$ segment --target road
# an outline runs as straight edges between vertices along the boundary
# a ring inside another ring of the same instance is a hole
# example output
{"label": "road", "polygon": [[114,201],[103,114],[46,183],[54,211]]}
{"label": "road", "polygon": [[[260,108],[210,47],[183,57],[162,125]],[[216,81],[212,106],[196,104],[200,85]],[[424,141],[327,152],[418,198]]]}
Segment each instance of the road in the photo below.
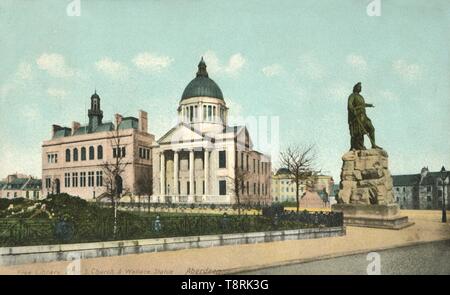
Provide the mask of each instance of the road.
{"label": "road", "polygon": [[[411,246],[391,249],[378,252],[380,260],[380,274],[385,275],[428,275],[437,274],[441,275],[445,274],[450,275],[450,240],[445,241],[434,242]],[[338,274],[347,275],[366,275],[369,263],[376,263],[373,260],[367,261],[367,253],[310,262],[276,267],[275,267],[240,273],[238,274],[265,275],[271,274],[278,275],[314,275],[334,275]]]}

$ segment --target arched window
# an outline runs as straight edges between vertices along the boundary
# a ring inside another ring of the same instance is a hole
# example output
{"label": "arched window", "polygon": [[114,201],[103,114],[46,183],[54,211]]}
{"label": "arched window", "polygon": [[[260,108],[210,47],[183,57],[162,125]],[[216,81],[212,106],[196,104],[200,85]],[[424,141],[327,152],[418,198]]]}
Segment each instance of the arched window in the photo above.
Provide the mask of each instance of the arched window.
{"label": "arched window", "polygon": [[103,159],[103,148],[100,144],[97,148],[97,159]]}
{"label": "arched window", "polygon": [[78,161],[78,149],[76,148],[74,148],[73,153],[73,161]]}
{"label": "arched window", "polygon": [[94,148],[95,147],[91,146],[89,148],[89,160],[94,160],[95,155],[94,155],[95,153]]}
{"label": "arched window", "polygon": [[82,161],[86,160],[86,149],[87,148],[83,147],[81,149],[81,159]]}
{"label": "arched window", "polygon": [[65,156],[65,158],[66,162],[70,162],[71,154],[70,156],[71,152],[70,149],[66,149]]}

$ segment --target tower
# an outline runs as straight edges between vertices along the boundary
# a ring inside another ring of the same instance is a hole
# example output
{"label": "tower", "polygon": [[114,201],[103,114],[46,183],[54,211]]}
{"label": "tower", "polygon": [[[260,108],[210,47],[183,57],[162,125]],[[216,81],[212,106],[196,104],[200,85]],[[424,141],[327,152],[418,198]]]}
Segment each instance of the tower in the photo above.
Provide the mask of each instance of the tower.
{"label": "tower", "polygon": [[100,99],[99,95],[95,92],[91,97],[91,107],[88,111],[89,122],[88,127],[89,132],[93,132],[98,126],[102,124],[103,113],[100,107]]}

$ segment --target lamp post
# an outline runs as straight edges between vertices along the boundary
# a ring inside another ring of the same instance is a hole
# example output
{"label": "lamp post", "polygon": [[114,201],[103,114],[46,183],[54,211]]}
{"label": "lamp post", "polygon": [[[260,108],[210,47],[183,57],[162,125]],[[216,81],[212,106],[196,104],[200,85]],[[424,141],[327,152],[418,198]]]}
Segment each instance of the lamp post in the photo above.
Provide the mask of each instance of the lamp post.
{"label": "lamp post", "polygon": [[448,174],[443,165],[440,172],[440,177],[442,181],[442,196],[443,200],[442,205],[442,222],[445,223],[447,222],[446,213],[445,194],[445,182],[448,176]]}

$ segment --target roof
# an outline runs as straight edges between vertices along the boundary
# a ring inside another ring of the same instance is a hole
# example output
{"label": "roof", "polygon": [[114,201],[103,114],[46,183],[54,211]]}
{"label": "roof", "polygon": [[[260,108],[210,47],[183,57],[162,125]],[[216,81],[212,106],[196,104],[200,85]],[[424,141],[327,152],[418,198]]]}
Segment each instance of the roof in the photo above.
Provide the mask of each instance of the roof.
{"label": "roof", "polygon": [[[97,128],[91,132],[88,132],[88,126],[81,126],[74,132],[73,136],[81,135],[91,133],[103,132],[108,131],[113,131],[114,129],[114,124],[111,122],[106,122],[97,126]],[[133,117],[126,117],[119,128],[120,129],[127,129],[132,128],[137,129],[138,127],[138,119]],[[52,138],[66,137],[71,136],[71,129],[69,128],[64,127],[63,129],[59,130],[56,132],[54,137]],[[131,121],[135,121],[135,123],[130,123]]]}
{"label": "roof", "polygon": [[195,78],[187,85],[182,95],[181,100],[187,99],[193,97],[203,97],[201,96],[208,97],[217,98],[223,100],[223,95],[221,90],[219,86],[211,79],[210,79],[206,70],[206,64],[202,58],[198,66],[198,71]]}
{"label": "roof", "polygon": [[275,175],[286,174],[291,174],[289,170],[286,168],[281,168],[279,169],[278,169]]}
{"label": "roof", "polygon": [[432,185],[436,184],[436,180],[440,178],[440,172],[428,172],[424,178],[422,180],[421,174],[396,175],[392,175],[393,181],[393,186],[404,186],[425,185]]}
{"label": "roof", "polygon": [[10,190],[17,189],[21,189],[25,184],[28,180],[28,178],[18,178],[16,179],[15,179],[11,182],[6,184],[4,188],[5,189],[12,189]]}

